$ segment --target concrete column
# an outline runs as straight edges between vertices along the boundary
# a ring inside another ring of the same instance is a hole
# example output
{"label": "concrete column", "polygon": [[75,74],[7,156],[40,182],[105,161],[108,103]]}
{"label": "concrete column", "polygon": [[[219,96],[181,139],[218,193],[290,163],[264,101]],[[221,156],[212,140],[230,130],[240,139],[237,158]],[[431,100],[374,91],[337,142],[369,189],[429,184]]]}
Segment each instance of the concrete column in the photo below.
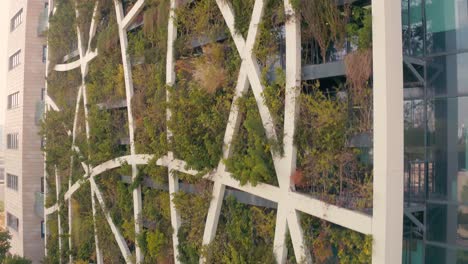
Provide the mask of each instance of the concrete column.
{"label": "concrete column", "polygon": [[373,236],[372,263],[377,264],[387,264],[400,263],[402,259],[403,204],[403,113],[403,87],[401,5],[401,1],[372,0],[373,38],[373,58],[374,86],[373,90],[374,120],[374,171],[372,232]]}

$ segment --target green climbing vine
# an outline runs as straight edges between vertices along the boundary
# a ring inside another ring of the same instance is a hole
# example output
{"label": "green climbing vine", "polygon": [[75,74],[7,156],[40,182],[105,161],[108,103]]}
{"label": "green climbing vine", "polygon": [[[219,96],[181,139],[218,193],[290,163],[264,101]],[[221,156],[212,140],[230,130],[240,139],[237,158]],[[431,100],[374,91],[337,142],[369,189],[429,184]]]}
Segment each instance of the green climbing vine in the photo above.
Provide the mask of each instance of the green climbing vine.
{"label": "green climbing vine", "polygon": [[274,210],[245,205],[236,201],[234,197],[230,196],[224,201],[220,216],[218,230],[214,241],[203,249],[203,255],[207,263],[276,263],[273,253],[273,242],[276,216]]}
{"label": "green climbing vine", "polygon": [[197,193],[190,193],[182,190],[174,194],[173,198],[176,208],[180,213],[181,221],[181,225],[178,232],[179,246],[178,244],[179,256],[179,260],[183,263],[195,263],[199,261],[202,250],[202,241],[205,225],[205,221],[211,199],[211,185],[204,181],[200,181],[195,186]]}

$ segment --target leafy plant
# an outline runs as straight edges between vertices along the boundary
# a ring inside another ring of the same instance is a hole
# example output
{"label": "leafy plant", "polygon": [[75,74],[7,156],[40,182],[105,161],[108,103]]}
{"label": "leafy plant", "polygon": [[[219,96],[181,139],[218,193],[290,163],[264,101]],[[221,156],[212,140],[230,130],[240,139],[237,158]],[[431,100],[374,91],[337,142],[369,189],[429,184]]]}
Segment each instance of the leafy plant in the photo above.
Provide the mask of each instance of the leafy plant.
{"label": "leafy plant", "polygon": [[271,183],[276,183],[275,171],[270,151],[273,144],[267,140],[256,102],[251,92],[243,97],[238,99],[237,103],[240,111],[243,115],[240,128],[232,143],[232,155],[225,162],[228,171],[232,173],[232,177],[240,181],[241,186],[249,183],[255,186],[258,182]]}
{"label": "leafy plant", "polygon": [[300,171],[292,178],[296,181],[296,187],[315,194],[328,201],[344,206],[364,208],[368,207],[371,200],[368,187],[371,182],[369,167],[365,164],[360,163],[358,159],[359,150],[348,147],[347,140],[354,132],[347,127],[348,113],[348,102],[338,96],[334,98],[320,90],[320,86],[317,82],[308,92],[301,95],[301,111],[295,138],[295,144],[298,148],[298,161]]}
{"label": "leafy plant", "polygon": [[194,194],[190,194],[182,191],[175,193],[173,199],[176,208],[180,214],[182,223],[178,232],[179,244],[178,248],[179,252],[179,260],[183,263],[195,263],[199,261],[202,248],[202,241],[205,225],[205,221],[211,199],[211,186],[204,182],[200,182],[197,186],[198,193]]}
{"label": "leafy plant", "polygon": [[372,247],[372,237],[361,234],[355,231],[350,230],[307,215],[302,215],[301,222],[305,235],[309,250],[315,262],[320,263],[344,263],[348,264],[367,263],[371,263]]}
{"label": "leafy plant", "polygon": [[275,227],[275,213],[271,210],[247,206],[236,201],[234,197],[230,196],[225,199],[219,223],[218,232],[213,242],[203,249],[203,256],[207,263],[276,263],[273,253],[272,247]]}
{"label": "leafy plant", "polygon": [[371,9],[362,8],[362,7],[353,6],[351,13],[351,19],[350,23],[348,23],[346,27],[346,31],[353,45],[357,46],[359,50],[367,50],[372,48],[372,18]]}
{"label": "leafy plant", "polygon": [[49,18],[49,29],[47,35],[49,51],[48,56],[50,63],[49,68],[52,70],[55,64],[63,62],[64,56],[72,52],[76,48],[77,38],[77,34],[75,28],[75,19],[76,15],[73,0],[60,0],[55,2],[57,10],[54,15]]}

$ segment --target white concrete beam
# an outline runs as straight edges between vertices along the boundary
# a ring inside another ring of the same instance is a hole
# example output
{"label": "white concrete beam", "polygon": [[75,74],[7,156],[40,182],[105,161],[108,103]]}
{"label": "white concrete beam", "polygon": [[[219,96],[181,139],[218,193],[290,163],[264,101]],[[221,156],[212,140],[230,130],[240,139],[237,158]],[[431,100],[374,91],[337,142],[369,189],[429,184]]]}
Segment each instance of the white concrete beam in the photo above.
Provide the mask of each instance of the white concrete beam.
{"label": "white concrete beam", "polygon": [[104,199],[99,189],[99,188],[95,182],[93,177],[90,177],[91,190],[94,194],[97,199],[97,200],[101,207],[103,213],[111,229],[112,233],[113,233],[122,255],[127,263],[133,263],[132,260],[132,255],[124,238],[117,226],[114,224],[113,220],[110,215],[104,201]]}
{"label": "white concrete beam", "polygon": [[372,230],[373,240],[372,263],[376,264],[397,263],[401,262],[402,256],[403,216],[403,112],[403,71],[401,11],[401,3],[397,1],[372,0],[373,35],[373,77],[374,85],[373,89],[374,121],[374,162],[373,213]]}
{"label": "white concrete beam", "polygon": [[123,17],[122,24],[122,28],[125,30],[129,29],[128,28],[133,22],[137,17],[142,9],[143,9],[145,2],[145,0],[138,0],[134,5],[132,8],[124,18]]}

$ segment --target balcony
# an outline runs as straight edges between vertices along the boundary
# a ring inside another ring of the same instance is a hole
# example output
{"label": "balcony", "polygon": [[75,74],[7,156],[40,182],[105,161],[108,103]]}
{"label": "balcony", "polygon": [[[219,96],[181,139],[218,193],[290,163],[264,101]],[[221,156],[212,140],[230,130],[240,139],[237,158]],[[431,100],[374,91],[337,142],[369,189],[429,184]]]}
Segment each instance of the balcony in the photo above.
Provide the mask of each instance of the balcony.
{"label": "balcony", "polygon": [[316,41],[312,40],[311,41],[303,43],[302,50],[302,62],[303,66],[302,75],[302,80],[309,80],[325,78],[345,75],[345,69],[344,60],[347,54],[351,53],[353,51],[357,48],[353,47],[350,42],[346,41],[343,48],[338,48],[331,44],[327,51],[324,59],[321,54],[320,48]]}
{"label": "balcony", "polygon": [[47,31],[48,21],[49,15],[48,17],[49,9],[45,7],[39,16],[39,19],[37,29],[37,35],[43,37],[41,36],[45,36],[45,32]]}
{"label": "balcony", "polygon": [[45,107],[45,103],[42,99],[41,101],[36,102],[35,117],[35,123],[36,125],[40,125],[44,112]]}
{"label": "balcony", "polygon": [[38,217],[43,218],[44,216],[44,193],[40,192],[35,192],[35,200],[34,207],[35,213]]}

